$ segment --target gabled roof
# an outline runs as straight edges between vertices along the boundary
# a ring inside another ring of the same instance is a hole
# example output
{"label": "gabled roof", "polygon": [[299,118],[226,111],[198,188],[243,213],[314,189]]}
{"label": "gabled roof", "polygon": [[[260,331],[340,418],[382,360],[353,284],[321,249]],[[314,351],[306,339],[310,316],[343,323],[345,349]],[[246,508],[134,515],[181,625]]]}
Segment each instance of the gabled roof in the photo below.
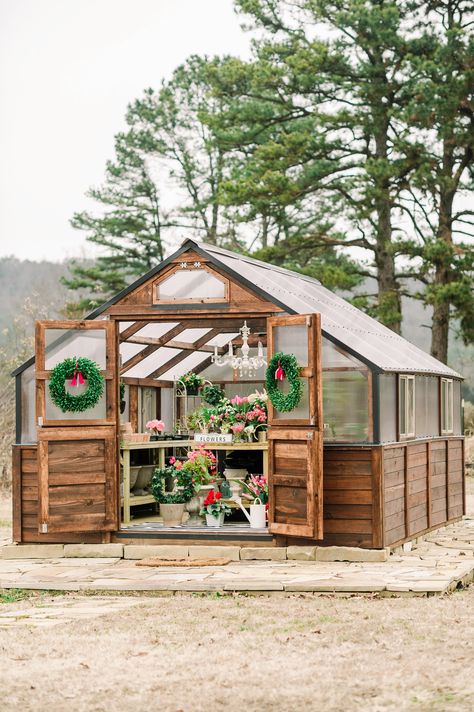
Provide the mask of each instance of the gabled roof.
{"label": "gabled roof", "polygon": [[[297,314],[320,313],[323,335],[343,347],[376,370],[384,372],[400,372],[433,374],[457,378],[463,378],[460,374],[439,361],[321,285],[316,279],[273,265],[269,264],[211,245],[187,239],[176,252],[86,317],[92,319],[98,318],[105,310],[157,274],[175,258],[190,249],[206,257],[217,267],[242,284],[288,312]],[[31,359],[15,371],[14,376],[35,361]]]}

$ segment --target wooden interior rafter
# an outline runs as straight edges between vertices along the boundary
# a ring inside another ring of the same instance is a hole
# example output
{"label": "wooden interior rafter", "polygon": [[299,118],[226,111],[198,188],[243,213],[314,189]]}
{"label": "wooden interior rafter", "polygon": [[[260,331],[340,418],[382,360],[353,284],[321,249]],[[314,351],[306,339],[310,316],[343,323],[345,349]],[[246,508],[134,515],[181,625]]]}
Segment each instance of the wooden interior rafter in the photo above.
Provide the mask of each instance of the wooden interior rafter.
{"label": "wooden interior rafter", "polygon": [[172,328],[161,337],[156,339],[155,343],[148,345],[141,351],[123,364],[120,369],[120,373],[123,374],[152,354],[161,347],[163,346],[170,340],[184,331],[187,327],[183,324],[180,323]]}
{"label": "wooden interior rafter", "polygon": [[120,333],[120,341],[126,341],[135,334],[150,323],[150,322],[137,321]]}
{"label": "wooden interior rafter", "polygon": [[201,337],[191,344],[189,344],[177,354],[157,369],[148,375],[147,378],[159,378],[164,373],[182,361],[188,356],[196,351],[198,351],[210,340],[216,337],[220,332],[220,328],[213,328]]}

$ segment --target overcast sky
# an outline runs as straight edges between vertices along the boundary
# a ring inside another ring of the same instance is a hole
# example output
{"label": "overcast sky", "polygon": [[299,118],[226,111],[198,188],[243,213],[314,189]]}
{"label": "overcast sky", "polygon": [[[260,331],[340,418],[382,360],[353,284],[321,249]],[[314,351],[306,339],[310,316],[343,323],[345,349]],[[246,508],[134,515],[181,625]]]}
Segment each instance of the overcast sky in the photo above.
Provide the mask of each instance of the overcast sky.
{"label": "overcast sky", "polygon": [[229,53],[245,57],[249,56],[249,36],[242,31],[231,0],[0,0],[0,92],[2,108],[0,114],[0,255],[15,255],[21,258],[57,260],[84,254],[85,246],[81,234],[68,226],[72,213],[90,205],[84,196],[88,187],[102,182],[106,160],[113,157],[113,136],[123,128],[126,105],[150,85],[156,87],[189,55],[195,53],[211,55]]}

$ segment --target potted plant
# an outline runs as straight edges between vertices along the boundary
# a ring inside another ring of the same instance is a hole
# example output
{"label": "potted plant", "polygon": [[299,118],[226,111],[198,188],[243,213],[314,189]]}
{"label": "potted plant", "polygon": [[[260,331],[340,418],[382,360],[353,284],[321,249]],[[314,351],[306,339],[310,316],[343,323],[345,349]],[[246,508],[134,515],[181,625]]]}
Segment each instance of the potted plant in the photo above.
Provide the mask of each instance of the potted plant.
{"label": "potted plant", "polygon": [[[214,489],[217,471],[216,462],[216,458],[213,453],[200,447],[200,448],[188,452],[186,461],[174,461],[174,465],[177,471],[190,478],[192,489],[192,495],[188,502],[186,508],[190,516],[191,523],[199,524],[199,512],[201,505],[201,500],[209,491]],[[170,462],[175,459],[171,457]]]}
{"label": "potted plant", "polygon": [[202,396],[205,401],[212,406],[218,406],[225,397],[224,392],[220,385],[214,384],[203,386],[202,392]]}
{"label": "potted plant", "polygon": [[[160,513],[163,519],[163,525],[166,527],[172,527],[181,525],[185,507],[192,495],[193,491],[190,478],[183,475],[181,478],[176,477],[176,470],[173,466],[169,465],[162,468],[158,468],[154,471],[150,486],[151,492],[154,498],[160,505]],[[170,492],[165,492],[165,481],[171,479],[173,483],[173,490]]]}
{"label": "potted plant", "polygon": [[178,381],[180,383],[184,386],[187,395],[198,395],[199,391],[203,386],[205,382],[205,379],[192,371],[190,371],[179,378]]}
{"label": "potted plant", "polygon": [[242,480],[241,484],[244,490],[242,497],[250,501],[250,527],[258,529],[265,528],[266,524],[266,513],[268,509],[268,484],[265,476],[261,475],[250,475],[249,481]]}
{"label": "potted plant", "polygon": [[161,420],[154,419],[147,422],[146,425],[146,429],[151,431],[150,439],[155,441],[163,438],[162,434],[165,428],[165,423]]}
{"label": "potted plant", "polygon": [[204,501],[200,512],[201,516],[206,516],[206,523],[208,527],[220,527],[223,525],[225,516],[228,516],[232,511],[222,498],[222,493],[211,490]]}

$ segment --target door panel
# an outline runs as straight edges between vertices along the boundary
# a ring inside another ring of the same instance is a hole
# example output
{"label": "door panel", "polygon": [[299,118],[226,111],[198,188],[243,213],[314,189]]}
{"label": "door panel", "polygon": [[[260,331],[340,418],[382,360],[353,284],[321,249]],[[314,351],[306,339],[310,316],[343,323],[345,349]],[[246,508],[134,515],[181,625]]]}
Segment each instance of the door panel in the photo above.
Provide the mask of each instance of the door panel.
{"label": "door panel", "polygon": [[269,527],[270,533],[321,539],[323,531],[322,485],[322,433],[314,429],[283,429],[272,427],[269,431]]}
{"label": "door panel", "polygon": [[[303,382],[303,394],[300,403],[294,411],[279,413],[269,402],[269,424],[279,426],[295,426],[314,427],[319,430],[323,428],[322,412],[321,344],[320,315],[316,314],[279,317],[271,317],[267,321],[268,362],[275,353],[280,351],[286,354],[293,354],[296,358],[300,367],[300,376]],[[284,390],[290,386],[285,380],[280,386]]]}
{"label": "door panel", "polygon": [[[267,326],[268,342],[268,361],[278,351],[295,356],[300,367],[300,376],[303,381],[303,397],[294,411],[278,413],[269,401],[269,528],[272,533],[306,538],[323,539],[323,431],[321,343],[320,314],[269,317]],[[279,387],[288,388],[288,384],[284,382]]]}
{"label": "door panel", "polygon": [[74,428],[40,428],[38,447],[39,503],[39,533],[59,532],[102,531],[114,530],[118,528],[116,473],[117,461],[115,427]]}
{"label": "door panel", "polygon": [[[116,425],[117,393],[117,357],[115,325],[112,321],[59,321],[40,321],[36,323],[35,365],[36,387],[36,413],[38,426],[44,426],[112,425]],[[67,357],[79,357],[81,356],[89,358],[97,363],[105,380],[105,387],[103,396],[92,410],[82,413],[63,413],[53,404],[49,395],[48,382],[53,368]]]}
{"label": "door panel", "polygon": [[[36,323],[36,410],[38,430],[38,465],[39,533],[109,531],[119,529],[118,497],[118,458],[117,454],[118,410],[117,336],[115,323],[110,321],[42,321]],[[52,403],[49,393],[48,384],[52,368],[67,357],[86,357],[97,363],[105,380],[104,394],[96,406],[81,413],[63,412]]]}

